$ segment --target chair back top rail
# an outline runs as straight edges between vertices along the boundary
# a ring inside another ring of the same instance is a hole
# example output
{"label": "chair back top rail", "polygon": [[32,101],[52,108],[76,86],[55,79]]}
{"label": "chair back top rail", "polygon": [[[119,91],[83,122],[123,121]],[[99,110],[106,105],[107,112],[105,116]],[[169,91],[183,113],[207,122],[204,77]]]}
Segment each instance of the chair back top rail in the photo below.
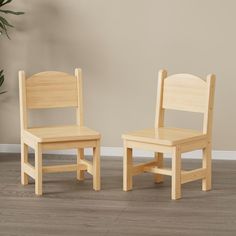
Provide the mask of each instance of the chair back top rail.
{"label": "chair back top rail", "polygon": [[82,93],[82,78],[80,69],[75,69],[75,75],[71,75],[63,72],[51,71],[40,72],[29,77],[26,77],[24,71],[19,71],[20,93],[21,118],[22,122],[24,120],[24,127],[28,126],[27,125],[27,113],[28,109],[36,109],[59,108],[73,107],[77,108],[77,118],[78,122],[82,125],[83,121],[82,112],[83,108]]}
{"label": "chair back top rail", "polygon": [[212,74],[208,75],[206,81],[200,78],[191,74],[176,74],[168,76],[166,70],[160,70],[159,73],[158,90],[157,101],[156,116],[155,127],[164,127],[164,110],[167,109],[183,111],[203,113],[204,117],[203,132],[206,133],[211,133],[212,113],[214,100],[215,80],[215,75]]}

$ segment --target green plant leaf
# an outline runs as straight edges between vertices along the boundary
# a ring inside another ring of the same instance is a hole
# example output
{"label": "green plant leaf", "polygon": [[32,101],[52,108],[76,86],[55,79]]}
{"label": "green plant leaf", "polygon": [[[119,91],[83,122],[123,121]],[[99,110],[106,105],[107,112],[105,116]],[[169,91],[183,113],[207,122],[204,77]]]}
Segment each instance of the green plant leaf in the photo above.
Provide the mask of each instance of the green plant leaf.
{"label": "green plant leaf", "polygon": [[2,12],[6,14],[8,14],[21,15],[25,13],[23,12],[17,12],[9,10],[0,10],[0,12]]}
{"label": "green plant leaf", "polygon": [[[0,74],[0,87],[1,87],[4,81],[3,69],[2,71],[1,69]],[[1,93],[0,91],[0,94],[2,94],[6,93],[6,91],[2,91]]]}
{"label": "green plant leaf", "polygon": [[0,87],[1,87],[4,81],[4,76],[3,74],[0,78]]}
{"label": "green plant leaf", "polygon": [[3,30],[0,30],[1,33],[5,33],[9,40],[10,38],[8,34],[6,26],[0,21],[0,28]]}
{"label": "green plant leaf", "polygon": [[5,25],[6,25],[10,27],[15,27],[9,23],[6,19],[0,16],[0,21]]}
{"label": "green plant leaf", "polygon": [[11,0],[6,0],[8,1],[4,0],[0,0],[0,7],[1,7],[11,2],[13,1]]}

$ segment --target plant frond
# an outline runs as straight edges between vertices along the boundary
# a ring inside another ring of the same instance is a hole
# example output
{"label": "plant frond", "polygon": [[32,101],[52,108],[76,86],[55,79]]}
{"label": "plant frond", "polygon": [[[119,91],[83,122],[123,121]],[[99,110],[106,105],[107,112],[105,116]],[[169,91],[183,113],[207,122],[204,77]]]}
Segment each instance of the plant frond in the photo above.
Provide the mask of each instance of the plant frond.
{"label": "plant frond", "polygon": [[23,12],[17,12],[9,10],[0,10],[0,12],[2,12],[6,14],[8,14],[21,15],[25,13]]}

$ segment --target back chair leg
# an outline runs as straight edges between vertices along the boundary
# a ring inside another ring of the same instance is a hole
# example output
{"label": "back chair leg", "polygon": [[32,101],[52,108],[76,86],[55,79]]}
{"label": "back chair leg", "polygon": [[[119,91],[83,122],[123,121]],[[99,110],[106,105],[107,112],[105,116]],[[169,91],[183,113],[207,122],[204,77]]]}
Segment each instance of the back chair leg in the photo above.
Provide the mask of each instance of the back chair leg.
{"label": "back chair leg", "polygon": [[123,167],[123,190],[126,191],[132,190],[132,169],[133,165],[132,156],[132,149],[130,148],[124,147]]}
{"label": "back chair leg", "polygon": [[93,188],[95,191],[99,191],[101,189],[100,174],[100,141],[97,141],[97,144],[95,148],[93,148]]}
{"label": "back chair leg", "polygon": [[42,195],[42,148],[41,144],[38,143],[36,146],[35,151],[35,194],[38,195]]}
{"label": "back chair leg", "polygon": [[172,187],[171,196],[172,200],[176,200],[180,198],[181,198],[181,152],[179,146],[175,147],[174,148],[172,156]]}
{"label": "back chair leg", "polygon": [[27,163],[28,163],[28,147],[22,140],[21,143],[21,184],[23,185],[27,185],[28,183],[29,178],[27,174],[24,171],[24,164]]}
{"label": "back chair leg", "polygon": [[[159,168],[163,168],[164,166],[163,153],[159,153],[155,152],[155,159],[157,163],[157,167]],[[158,174],[154,174],[155,183],[160,183],[164,182],[164,175]]]}
{"label": "back chair leg", "polygon": [[202,190],[205,191],[211,190],[212,186],[212,182],[211,178],[212,172],[212,167],[211,146],[209,143],[206,148],[203,149],[203,156],[202,167],[205,168],[206,168],[206,179],[205,177],[202,181]]}
{"label": "back chair leg", "polygon": [[[78,150],[77,148],[77,166],[79,163],[81,162],[79,161],[84,159],[84,149],[79,148]],[[77,172],[77,179],[80,181],[84,180],[84,175],[85,171],[84,170],[80,170],[78,167]]]}

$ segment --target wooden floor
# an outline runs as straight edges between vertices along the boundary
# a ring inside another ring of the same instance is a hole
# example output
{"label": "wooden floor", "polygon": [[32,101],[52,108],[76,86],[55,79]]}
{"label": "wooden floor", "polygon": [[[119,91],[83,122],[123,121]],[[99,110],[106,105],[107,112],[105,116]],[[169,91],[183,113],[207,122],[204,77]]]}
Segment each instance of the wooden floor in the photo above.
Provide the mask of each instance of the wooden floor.
{"label": "wooden floor", "polygon": [[[51,174],[44,176],[44,197],[35,197],[34,192],[34,183],[24,187],[20,185],[20,160],[18,154],[0,154],[0,235],[5,236],[9,235],[13,236],[64,235],[68,236],[79,235],[83,236],[92,235],[100,236],[110,235],[114,236],[118,235],[127,236],[132,235],[141,236],[158,235],[183,236],[192,235],[217,236],[236,235],[236,161],[214,161],[213,170],[213,191],[205,193],[201,191],[200,181],[185,184],[183,188],[183,199],[176,201],[170,201],[170,178],[166,177],[165,184],[153,184],[153,175],[145,174],[134,177],[134,190],[130,192],[122,192],[122,158],[102,158],[102,191],[96,193],[92,189],[92,180],[91,176],[86,176],[86,181],[78,183],[75,178],[75,173]],[[44,156],[45,163],[57,163],[74,162],[75,156]],[[190,168],[200,165],[200,160],[184,160],[186,167]]]}

